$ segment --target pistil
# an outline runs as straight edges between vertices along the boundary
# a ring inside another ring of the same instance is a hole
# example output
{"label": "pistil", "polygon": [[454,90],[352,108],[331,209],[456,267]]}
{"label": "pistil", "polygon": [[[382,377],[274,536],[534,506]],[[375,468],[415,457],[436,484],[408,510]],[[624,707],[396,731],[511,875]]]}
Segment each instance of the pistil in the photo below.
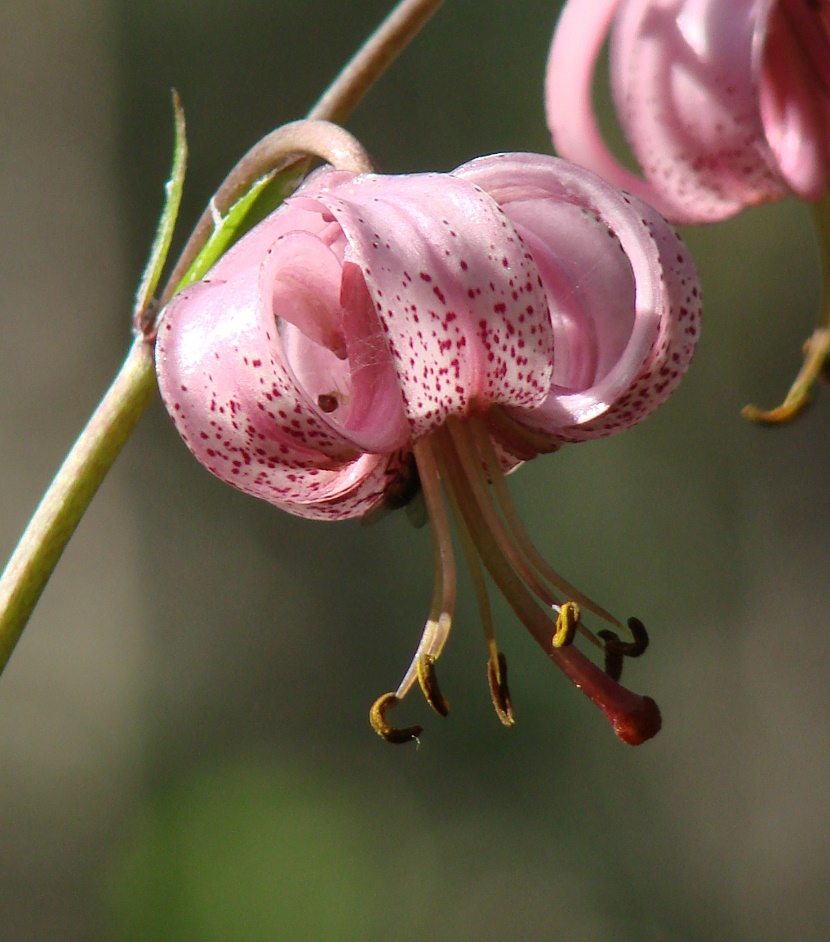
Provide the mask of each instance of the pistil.
{"label": "pistil", "polygon": [[[394,728],[386,718],[387,711],[405,697],[417,679],[429,705],[442,716],[450,709],[438,686],[434,666],[447,640],[452,622],[456,593],[456,575],[447,507],[451,510],[473,580],[489,653],[488,678],[494,706],[503,725],[513,725],[514,717],[507,681],[507,662],[496,644],[483,567],[488,572],[522,622],[558,668],[606,715],[618,737],[629,744],[640,744],[658,733],[662,720],[654,700],[630,692],[618,683],[623,657],[636,657],[644,651],[648,640],[642,622],[629,620],[633,641],[623,641],[615,631],[605,630],[595,635],[582,624],[580,605],[621,630],[620,622],[565,581],[543,559],[526,534],[510,497],[498,458],[482,418],[469,417],[463,421],[454,418],[413,447],[432,532],[435,573],[433,600],[421,641],[398,689],[379,698],[370,711],[371,726],[387,741],[400,743],[419,738],[421,727]],[[605,651],[605,671],[588,659],[572,643],[579,632]],[[559,599],[554,589],[573,597]]]}
{"label": "pistil", "polygon": [[[633,744],[641,743],[655,735],[661,724],[659,709],[652,699],[629,692],[569,643],[581,622],[578,608],[571,599],[561,603],[552,600],[552,593],[541,583],[500,519],[493,504],[489,484],[498,492],[502,490],[503,476],[500,467],[479,454],[485,448],[469,450],[473,435],[481,442],[481,433],[468,430],[483,420],[472,417],[465,422],[450,419],[445,427],[433,435],[445,490],[457,505],[481,560],[517,615],[550,658],[605,714],[617,735],[624,741]],[[576,593],[592,611],[607,615],[601,608],[580,593]],[[606,616],[612,624],[619,627],[619,620]],[[553,611],[559,612],[555,623],[550,616]],[[544,603],[544,608],[534,599],[534,595]],[[533,558],[541,559],[533,547]],[[615,648],[615,655],[625,653]]]}

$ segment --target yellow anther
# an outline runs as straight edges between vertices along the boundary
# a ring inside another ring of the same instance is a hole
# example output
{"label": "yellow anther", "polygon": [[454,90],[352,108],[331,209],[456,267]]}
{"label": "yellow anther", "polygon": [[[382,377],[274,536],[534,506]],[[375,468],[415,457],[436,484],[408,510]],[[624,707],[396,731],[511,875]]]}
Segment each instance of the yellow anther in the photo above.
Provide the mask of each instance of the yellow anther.
{"label": "yellow anther", "polygon": [[434,666],[436,659],[433,655],[424,654],[417,660],[417,675],[419,683],[427,703],[441,716],[448,716],[449,706],[439,688]]}
{"label": "yellow anther", "polygon": [[506,659],[502,653],[498,653],[496,660],[490,659],[488,663],[488,677],[493,705],[500,720],[505,726],[509,727],[513,725],[515,721],[510,695],[507,683],[507,670]]}
{"label": "yellow anther", "polygon": [[578,604],[572,601],[562,604],[556,622],[556,629],[552,641],[552,646],[557,649],[566,646],[573,642],[580,621],[580,610]]}
{"label": "yellow anther", "polygon": [[386,712],[400,702],[398,697],[394,693],[390,692],[379,697],[372,706],[369,713],[369,721],[375,731],[385,740],[390,743],[399,744],[417,740],[423,731],[421,726],[414,726],[402,728],[395,727],[389,724],[386,718]]}

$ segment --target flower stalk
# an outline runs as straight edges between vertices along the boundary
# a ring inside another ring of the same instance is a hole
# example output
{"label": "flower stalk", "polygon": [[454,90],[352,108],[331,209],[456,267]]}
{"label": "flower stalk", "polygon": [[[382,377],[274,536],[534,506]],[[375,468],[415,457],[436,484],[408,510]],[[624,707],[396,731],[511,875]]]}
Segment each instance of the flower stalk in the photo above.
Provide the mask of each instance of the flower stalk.
{"label": "flower stalk", "polygon": [[830,189],[811,206],[819,252],[822,281],[822,297],[818,321],[813,332],[804,344],[803,353],[803,363],[784,400],[778,407],[770,410],[763,410],[753,405],[746,405],[742,411],[743,418],[762,424],[773,425],[786,423],[800,415],[811,402],[813,389],[818,381],[825,378],[830,350]]}

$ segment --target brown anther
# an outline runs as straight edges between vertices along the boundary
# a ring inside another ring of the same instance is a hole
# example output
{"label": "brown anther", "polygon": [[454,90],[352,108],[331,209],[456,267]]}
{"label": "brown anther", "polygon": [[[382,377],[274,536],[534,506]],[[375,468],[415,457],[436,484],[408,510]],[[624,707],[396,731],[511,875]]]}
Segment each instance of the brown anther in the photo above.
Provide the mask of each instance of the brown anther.
{"label": "brown anther", "polygon": [[603,647],[604,653],[604,671],[612,679],[616,681],[620,680],[622,673],[624,657],[623,653],[618,646],[623,643],[613,631],[606,629],[598,632],[598,637],[602,639],[605,643]]}
{"label": "brown anther", "polygon": [[507,683],[507,668],[505,656],[499,651],[497,661],[488,660],[488,677],[491,695],[495,710],[502,724],[509,728],[515,721],[510,695]]}
{"label": "brown anther", "polygon": [[421,482],[416,462],[413,453],[409,452],[401,457],[399,465],[390,479],[385,485],[383,492],[384,502],[388,508],[394,510],[407,506],[421,491]]}
{"label": "brown anther", "polygon": [[321,411],[325,413],[332,413],[339,407],[339,400],[335,394],[320,394],[317,398],[317,404]]}
{"label": "brown anther", "polygon": [[417,675],[419,683],[427,703],[441,716],[447,716],[449,712],[449,705],[439,689],[434,666],[437,658],[428,654],[424,654],[417,660]]}
{"label": "brown anther", "polygon": [[576,633],[580,618],[580,609],[576,602],[570,601],[562,605],[556,621],[556,629],[552,639],[552,646],[557,649],[572,644]]}
{"label": "brown anther", "polygon": [[624,655],[628,657],[639,657],[645,652],[648,646],[649,642],[648,634],[644,625],[639,619],[632,617],[627,620],[628,628],[633,638],[633,642],[627,645],[627,649],[623,651]]}
{"label": "brown anther", "polygon": [[420,726],[414,726],[402,728],[395,727],[389,724],[386,718],[386,712],[400,702],[398,697],[394,693],[390,692],[379,697],[372,706],[369,713],[369,721],[375,731],[385,740],[390,743],[399,744],[410,742],[418,739],[424,729]]}
{"label": "brown anther", "polygon": [[627,622],[633,641],[629,642],[623,641],[615,632],[606,629],[598,632],[598,637],[604,641],[605,663],[605,673],[615,680],[619,680],[622,672],[623,658],[628,657],[636,658],[640,656],[646,651],[649,641],[647,632],[644,625],[639,619],[632,617]]}

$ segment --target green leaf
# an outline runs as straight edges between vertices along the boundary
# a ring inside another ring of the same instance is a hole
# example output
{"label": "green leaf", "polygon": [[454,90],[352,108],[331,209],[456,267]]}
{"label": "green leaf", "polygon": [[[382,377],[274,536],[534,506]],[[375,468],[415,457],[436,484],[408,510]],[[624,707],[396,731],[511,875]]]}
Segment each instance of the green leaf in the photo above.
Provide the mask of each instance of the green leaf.
{"label": "green leaf", "polygon": [[185,118],[178,93],[174,90],[172,94],[175,132],[173,160],[170,177],[165,186],[165,202],[147,263],[143,272],[136,294],[134,309],[134,323],[140,323],[155,291],[168,254],[181,201],[186,168],[187,152]]}
{"label": "green leaf", "polygon": [[257,180],[245,194],[233,204],[224,216],[217,215],[213,232],[176,288],[177,293],[202,278],[226,251],[258,222],[275,209],[293,192],[307,169],[308,161],[302,160],[274,173],[268,174]]}

